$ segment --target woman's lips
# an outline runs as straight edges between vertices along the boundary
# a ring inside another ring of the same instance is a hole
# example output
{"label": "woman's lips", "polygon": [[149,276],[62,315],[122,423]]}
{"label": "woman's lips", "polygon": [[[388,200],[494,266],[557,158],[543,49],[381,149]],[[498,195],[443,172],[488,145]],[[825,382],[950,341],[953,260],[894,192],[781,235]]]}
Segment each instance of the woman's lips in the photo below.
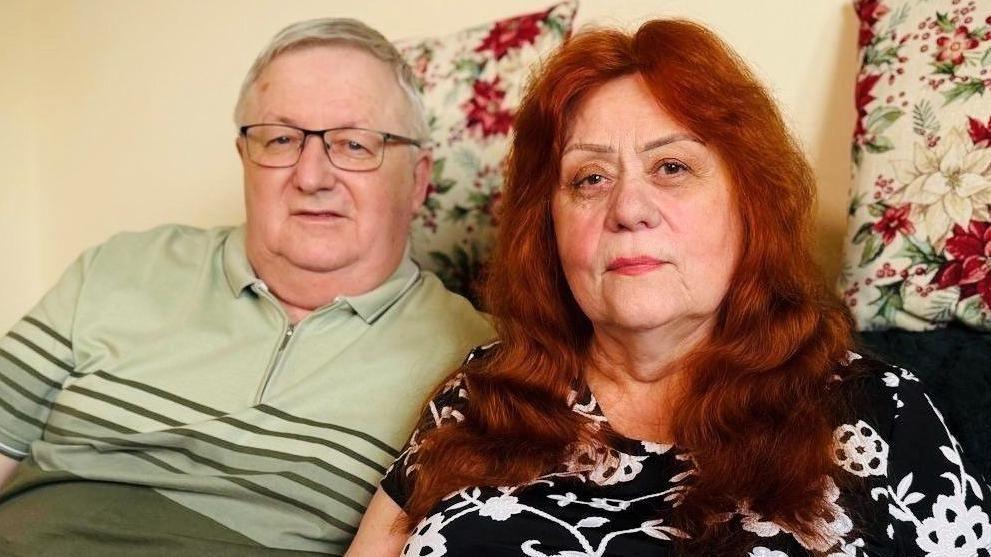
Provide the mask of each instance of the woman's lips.
{"label": "woman's lips", "polygon": [[652,271],[660,267],[667,262],[646,256],[637,256],[639,257],[619,258],[615,259],[610,262],[607,267],[607,272],[611,272],[623,275],[638,275]]}

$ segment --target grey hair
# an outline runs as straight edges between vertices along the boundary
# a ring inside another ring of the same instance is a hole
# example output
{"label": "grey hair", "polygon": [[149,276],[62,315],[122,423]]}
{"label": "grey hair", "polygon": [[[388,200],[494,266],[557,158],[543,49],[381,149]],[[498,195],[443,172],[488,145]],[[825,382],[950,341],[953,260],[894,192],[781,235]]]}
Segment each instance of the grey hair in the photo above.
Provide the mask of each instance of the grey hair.
{"label": "grey hair", "polygon": [[320,18],[295,23],[281,30],[260,53],[247,73],[240,90],[234,114],[235,125],[242,126],[246,101],[253,85],[267,66],[279,55],[294,50],[311,46],[344,45],[359,48],[392,67],[396,75],[398,85],[405,95],[412,112],[412,131],[418,139],[428,140],[429,132],[425,109],[419,93],[419,83],[412,70],[397,49],[381,33],[358,20],[347,18]]}

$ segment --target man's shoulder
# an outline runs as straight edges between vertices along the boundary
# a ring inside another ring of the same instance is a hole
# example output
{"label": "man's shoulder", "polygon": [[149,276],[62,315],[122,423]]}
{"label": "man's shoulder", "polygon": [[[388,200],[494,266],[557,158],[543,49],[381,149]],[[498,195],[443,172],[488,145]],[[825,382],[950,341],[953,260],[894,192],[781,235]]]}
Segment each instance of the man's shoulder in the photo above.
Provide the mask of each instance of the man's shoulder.
{"label": "man's shoulder", "polygon": [[113,235],[100,246],[100,251],[123,251],[140,250],[146,253],[150,250],[166,249],[172,251],[179,249],[189,249],[196,250],[222,244],[235,228],[228,226],[209,228],[205,229],[187,225],[175,224],[164,224],[141,231],[124,231]]}
{"label": "man's shoulder", "polygon": [[479,342],[490,338],[494,335],[490,317],[486,314],[476,309],[466,298],[447,289],[436,275],[428,271],[420,271],[420,277],[405,306],[404,311],[415,313],[419,326],[434,329],[444,329],[464,334],[475,339]]}
{"label": "man's shoulder", "polygon": [[236,228],[222,227],[203,229],[184,225],[168,224],[141,231],[130,231],[117,233],[90,251],[90,264],[86,273],[88,283],[92,284],[94,278],[109,286],[122,281],[128,282],[132,280],[153,276],[165,279],[172,271],[182,273],[196,269],[202,269],[204,265],[217,265],[226,240]]}

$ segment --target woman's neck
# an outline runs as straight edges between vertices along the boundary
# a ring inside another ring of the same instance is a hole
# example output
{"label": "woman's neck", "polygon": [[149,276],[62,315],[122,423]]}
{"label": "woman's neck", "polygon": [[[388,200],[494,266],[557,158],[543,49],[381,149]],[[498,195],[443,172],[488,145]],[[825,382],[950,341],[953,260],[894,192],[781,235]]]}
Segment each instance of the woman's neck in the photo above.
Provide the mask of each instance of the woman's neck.
{"label": "woman's neck", "polygon": [[663,331],[623,331],[604,327],[596,329],[593,336],[590,360],[585,371],[585,379],[611,426],[617,433],[635,439],[671,443],[673,435],[670,427],[676,400],[684,379],[681,373],[681,363],[687,354],[711,334],[711,323],[694,322],[692,326],[684,326],[680,329],[668,328]]}

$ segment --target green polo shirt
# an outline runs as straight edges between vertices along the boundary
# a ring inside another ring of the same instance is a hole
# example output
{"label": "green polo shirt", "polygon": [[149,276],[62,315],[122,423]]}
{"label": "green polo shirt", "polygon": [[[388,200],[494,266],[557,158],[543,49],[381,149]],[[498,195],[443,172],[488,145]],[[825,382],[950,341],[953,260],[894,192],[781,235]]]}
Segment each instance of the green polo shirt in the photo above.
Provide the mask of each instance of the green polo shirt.
{"label": "green polo shirt", "polygon": [[245,253],[243,228],[198,229],[167,225],[144,233],[123,233],[82,255],[41,302],[0,341],[0,452],[24,460],[0,495],[0,545],[41,554],[63,542],[68,552],[124,555],[138,547],[143,555],[224,554],[219,548],[235,546],[237,555],[271,554],[268,549],[339,554],[345,549],[378,482],[407,437],[430,390],[475,346],[494,336],[484,317],[408,258],[380,287],[359,296],[341,297],[292,326],[282,308],[251,268]]}

